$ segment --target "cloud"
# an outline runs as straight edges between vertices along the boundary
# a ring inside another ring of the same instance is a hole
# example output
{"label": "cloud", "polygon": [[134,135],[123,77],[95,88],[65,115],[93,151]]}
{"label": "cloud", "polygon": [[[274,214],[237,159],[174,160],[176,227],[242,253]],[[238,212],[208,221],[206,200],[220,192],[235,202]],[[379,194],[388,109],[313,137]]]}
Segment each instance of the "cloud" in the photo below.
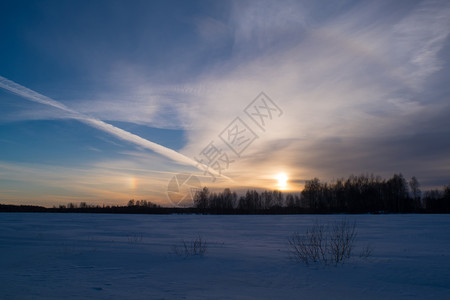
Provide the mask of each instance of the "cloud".
{"label": "cloud", "polygon": [[234,29],[234,50],[239,55],[253,55],[262,53],[269,49],[279,48],[281,46],[292,45],[292,42],[297,42],[303,33],[303,29],[307,26],[307,12],[302,3],[298,1],[282,1],[282,3],[270,1],[234,1],[230,20]]}
{"label": "cloud", "polygon": [[[229,57],[209,64],[202,73],[187,79],[181,84],[149,84],[139,72],[127,68],[122,75],[130,78],[125,94],[141,99],[143,105],[152,105],[160,118],[156,123],[152,117],[145,125],[185,129],[187,136],[187,143],[182,151],[190,157],[195,157],[212,141],[227,149],[217,136],[237,116],[243,116],[243,110],[261,91],[265,91],[285,112],[281,119],[272,123],[266,132],[257,131],[259,138],[226,172],[239,183],[249,179],[266,183],[273,173],[286,169],[297,181],[315,174],[325,177],[344,176],[358,171],[379,172],[387,175],[403,170],[420,177],[421,171],[431,183],[428,170],[422,163],[416,169],[408,167],[408,163],[421,160],[435,167],[446,157],[445,147],[437,147],[423,152],[413,141],[424,141],[423,134],[432,134],[427,144],[439,144],[437,136],[431,133],[442,131],[443,122],[438,122],[436,116],[450,111],[448,105],[442,104],[441,96],[428,90],[430,78],[444,68],[446,59],[440,56],[448,40],[450,13],[449,6],[445,1],[395,4],[388,2],[372,3],[368,2],[348,3],[331,7],[309,2],[290,1],[274,4],[268,1],[234,2],[227,22],[210,17],[198,18],[194,22],[203,39],[217,45],[232,44],[232,50]],[[122,119],[140,115],[131,109],[125,110],[115,117]],[[428,128],[424,133],[419,133],[421,127]],[[445,170],[434,177],[445,176]],[[430,152],[439,152],[436,157]]]}
{"label": "cloud", "polygon": [[[427,1],[394,3],[390,1],[368,2],[342,1],[343,5],[319,3],[315,1],[287,1],[283,3],[267,1],[237,1],[232,3],[229,15],[220,19],[210,15],[193,18],[192,24],[201,39],[196,59],[201,61],[208,49],[216,51],[217,47],[225,49],[223,56],[213,61],[206,59],[204,65],[193,71],[191,62],[182,63],[178,56],[173,65],[169,60],[164,80],[158,80],[160,70],[125,62],[113,64],[113,70],[93,73],[105,75],[112,88],[72,105],[76,110],[103,120],[125,121],[163,128],[180,128],[186,131],[187,142],[182,151],[187,157],[194,157],[212,141],[220,142],[218,135],[236,116],[243,116],[243,109],[263,90],[285,111],[283,116],[270,124],[266,132],[256,131],[259,137],[226,173],[238,183],[245,182],[269,188],[272,174],[285,170],[296,182],[313,176],[326,177],[344,176],[357,172],[376,172],[388,175],[402,170],[420,178],[422,174],[430,185],[437,177],[448,178],[448,170],[438,166],[448,160],[448,144],[441,141],[449,138],[445,116],[450,112],[443,86],[447,84],[443,71],[448,67],[448,38],[450,30],[450,7],[447,1]],[[98,120],[89,120],[90,125],[151,149],[168,152]],[[437,175],[432,175],[430,168],[435,168]],[[181,43],[177,49],[182,52],[184,48]],[[429,87],[441,81],[441,86]],[[183,160],[177,154],[171,158]]]}
{"label": "cloud", "polygon": [[54,107],[64,111],[64,112],[68,113],[68,117],[76,119],[93,127],[108,133],[118,138],[135,144],[147,149],[149,149],[179,163],[194,166],[198,168],[204,167],[196,161],[173,150],[150,141],[128,132],[112,125],[96,119],[88,117],[78,112],[67,107],[63,104],[45,96],[28,89],[1,76],[0,77],[0,87],[19,95],[29,100]]}
{"label": "cloud", "polygon": [[[443,47],[446,40],[450,33],[450,3],[439,1],[424,1],[409,15],[396,24],[393,29],[393,42],[395,42],[397,52],[393,59],[397,58],[406,64],[400,71],[407,80],[410,86],[414,88],[420,88],[426,78],[443,67],[443,60],[439,59],[438,54]],[[400,59],[405,56],[404,60]]]}
{"label": "cloud", "polygon": [[[216,68],[192,80],[192,86],[209,86],[209,91],[186,105],[193,105],[189,111],[179,111],[179,115],[189,120],[188,143],[183,151],[195,155],[221,132],[234,117],[241,115],[245,107],[262,89],[286,111],[281,120],[270,125],[269,130],[260,137],[228,171],[232,178],[268,179],[271,173],[285,167],[297,180],[316,173],[324,177],[348,175],[357,172],[378,172],[388,176],[394,172],[404,171],[417,176],[423,175],[428,183],[447,176],[449,171],[438,167],[448,156],[447,146],[443,146],[435,132],[442,132],[445,124],[436,118],[439,114],[449,115],[450,107],[442,103],[439,93],[427,90],[427,98],[422,98],[432,76],[445,66],[445,59],[440,56],[448,40],[449,5],[445,2],[425,2],[394,9],[386,2],[375,9],[373,4],[361,3],[323,22],[310,23],[299,5],[282,6],[289,13],[271,14],[264,1],[259,8],[258,4],[238,6],[241,11],[231,17],[235,31],[235,58],[240,62],[231,69]],[[290,33],[296,43],[276,45],[278,31]],[[440,169],[430,178],[429,167]],[[243,52],[255,55],[241,60]],[[427,128],[427,132],[419,135],[421,125]],[[284,141],[290,141],[278,150],[276,146]],[[428,150],[421,149],[420,143],[430,146]],[[450,136],[447,129],[443,136]],[[292,17],[299,16],[296,23]],[[428,167],[423,163],[413,163],[427,161]],[[386,14],[391,8],[395,12]],[[432,137],[425,139],[427,133]]]}

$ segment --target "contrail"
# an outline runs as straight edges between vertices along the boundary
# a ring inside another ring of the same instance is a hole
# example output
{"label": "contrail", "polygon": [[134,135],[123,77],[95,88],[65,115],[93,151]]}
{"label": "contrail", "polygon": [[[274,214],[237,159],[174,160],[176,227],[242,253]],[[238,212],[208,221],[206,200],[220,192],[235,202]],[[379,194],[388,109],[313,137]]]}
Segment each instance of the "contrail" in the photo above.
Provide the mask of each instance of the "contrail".
{"label": "contrail", "polygon": [[118,138],[135,144],[160,154],[163,156],[181,164],[193,166],[202,171],[208,170],[208,171],[216,176],[228,179],[229,178],[202,164],[182,154],[171,149],[150,141],[139,136],[121,129],[103,121],[87,116],[70,108],[59,102],[36,92],[18,84],[1,76],[0,77],[0,87],[13,93],[21,96],[31,101],[54,107],[69,113],[68,118],[76,119],[88,125],[108,133]]}

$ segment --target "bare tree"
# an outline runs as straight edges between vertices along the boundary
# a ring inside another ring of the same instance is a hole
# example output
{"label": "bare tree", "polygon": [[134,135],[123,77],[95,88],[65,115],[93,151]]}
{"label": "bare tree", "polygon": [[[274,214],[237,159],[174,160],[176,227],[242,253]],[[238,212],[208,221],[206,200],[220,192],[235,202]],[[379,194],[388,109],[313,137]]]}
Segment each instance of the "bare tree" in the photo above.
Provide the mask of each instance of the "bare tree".
{"label": "bare tree", "polygon": [[413,199],[420,198],[421,194],[420,185],[416,177],[414,176],[410,179],[409,183],[410,189]]}
{"label": "bare tree", "polygon": [[196,207],[202,210],[206,210],[207,209],[209,205],[208,205],[210,193],[208,188],[206,187],[204,187],[204,188],[196,192],[194,199],[194,203]]}
{"label": "bare tree", "polygon": [[295,200],[293,195],[292,194],[288,194],[287,196],[286,194],[286,206],[289,208],[294,208],[295,206]]}

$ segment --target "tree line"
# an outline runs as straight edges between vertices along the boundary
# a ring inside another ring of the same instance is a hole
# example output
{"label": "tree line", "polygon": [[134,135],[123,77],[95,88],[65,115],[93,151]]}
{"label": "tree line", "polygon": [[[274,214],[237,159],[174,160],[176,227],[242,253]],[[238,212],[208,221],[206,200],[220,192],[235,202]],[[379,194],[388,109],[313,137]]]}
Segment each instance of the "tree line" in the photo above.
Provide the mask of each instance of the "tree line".
{"label": "tree line", "polygon": [[226,189],[221,193],[213,193],[206,187],[196,192],[193,206],[201,212],[216,213],[228,213],[232,212],[247,213],[281,212],[290,213],[404,213],[419,212],[450,213],[450,184],[441,190],[433,190],[422,193],[419,182],[415,176],[408,181],[400,174],[394,174],[391,179],[383,179],[379,176],[369,175],[352,176],[335,180],[331,182],[322,182],[317,178],[305,181],[304,189],[299,193],[283,193],[279,191],[267,191],[259,192],[255,190],[249,190],[239,198],[236,193]]}
{"label": "tree line", "polygon": [[276,190],[270,191],[247,190],[244,195],[239,195],[227,188],[222,192],[217,193],[211,191],[206,187],[197,191],[194,197],[192,207],[163,207],[147,200],[129,200],[127,204],[114,206],[104,205],[90,205],[85,202],[69,204],[51,208],[46,208],[41,206],[19,205],[8,205],[0,204],[0,212],[58,212],[81,213],[145,213],[154,214],[187,213],[238,214],[282,214],[305,213],[442,213],[450,213],[450,184],[440,190],[436,189],[422,192],[417,178],[413,177],[407,181],[402,174],[394,174],[390,179],[383,179],[379,176],[369,175],[351,176],[327,182],[323,182],[316,178],[306,181],[303,190],[298,193],[285,193]]}

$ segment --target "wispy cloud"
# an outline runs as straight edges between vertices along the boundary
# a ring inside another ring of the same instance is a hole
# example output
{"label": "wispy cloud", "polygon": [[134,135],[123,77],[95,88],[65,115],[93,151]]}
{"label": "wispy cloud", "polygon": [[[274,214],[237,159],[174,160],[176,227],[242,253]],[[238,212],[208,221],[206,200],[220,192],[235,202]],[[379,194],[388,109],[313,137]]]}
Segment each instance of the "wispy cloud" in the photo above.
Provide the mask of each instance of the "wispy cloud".
{"label": "wispy cloud", "polygon": [[[375,172],[387,176],[400,171],[417,176],[430,184],[437,178],[448,178],[449,170],[441,165],[447,161],[450,147],[448,124],[445,117],[450,111],[447,83],[448,71],[448,38],[450,30],[450,6],[448,1],[356,1],[325,2],[309,1],[234,1],[219,19],[212,15],[197,16],[190,20],[198,38],[200,51],[164,61],[164,67],[154,70],[153,65],[123,60],[113,62],[109,70],[91,60],[85,61],[93,73],[107,79],[109,88],[70,104],[71,110],[39,94],[18,90],[21,95],[60,109],[68,115],[103,131],[187,165],[197,164],[190,157],[194,157],[230,123],[259,92],[264,91],[284,109],[283,118],[272,123],[266,132],[257,132],[260,137],[225,173],[239,183],[271,188],[273,174],[284,171],[296,182],[312,177],[331,178],[357,172]],[[98,120],[123,121],[162,128],[175,128],[184,130],[188,141],[181,151],[185,156]],[[220,54],[215,60],[208,56],[209,51]],[[177,52],[183,52],[185,44],[178,44]],[[199,66],[189,60],[203,62]],[[45,118],[54,112],[45,112]]]}
{"label": "wispy cloud", "polygon": [[403,56],[406,60],[400,60],[404,63],[404,67],[400,71],[408,81],[411,87],[416,88],[422,87],[424,81],[429,76],[443,67],[444,60],[438,58],[438,53],[443,47],[447,38],[450,33],[450,3],[439,1],[424,1],[409,15],[394,26],[393,31],[393,41],[397,46],[395,58],[399,59]]}
{"label": "wispy cloud", "polygon": [[[240,62],[233,69],[215,68],[192,81],[193,86],[209,86],[209,91],[188,103],[193,109],[179,111],[180,118],[188,119],[191,126],[185,151],[194,155],[211,140],[263,89],[286,111],[282,120],[271,127],[229,170],[231,178],[263,179],[283,168],[290,171],[293,177],[300,179],[316,176],[327,178],[358,172],[377,172],[386,176],[399,171],[418,176],[423,173],[424,181],[431,182],[429,168],[436,168],[447,156],[448,143],[429,152],[407,151],[411,147],[415,150],[424,139],[417,124],[426,124],[429,133],[443,130],[443,124],[435,118],[444,111],[450,111],[450,107],[441,105],[442,99],[428,90],[426,99],[421,98],[430,78],[445,66],[446,60],[439,57],[448,40],[450,13],[448,2],[426,2],[393,9],[388,2],[377,5],[363,2],[323,22],[309,22],[307,8],[292,2],[283,3],[285,13],[275,14],[265,2],[253,2],[249,5],[239,5],[239,11],[232,15],[231,22],[235,32],[235,59]],[[278,32],[288,32],[295,42],[277,44]],[[448,171],[437,172],[434,178],[445,177]],[[437,139],[431,138],[428,145],[441,144]],[[423,164],[413,164],[419,160],[427,160],[428,168]],[[395,141],[404,141],[393,148],[388,146]],[[241,59],[243,51],[254,56]],[[400,157],[402,152],[408,155]]]}
{"label": "wispy cloud", "polygon": [[67,107],[63,104],[38,93],[0,76],[0,87],[25,98],[29,100],[54,107],[64,111],[64,112],[68,113],[68,117],[73,118],[112,135],[123,140],[130,142],[160,154],[172,160],[182,164],[198,167],[202,167],[198,162],[186,156],[171,149],[145,139],[107,123],[84,115],[74,110]]}
{"label": "wispy cloud", "polygon": [[[394,168],[398,159],[397,154],[412,146],[411,141],[390,149],[384,147],[396,140],[408,140],[408,134],[415,134],[420,131],[417,124],[428,127],[429,132],[442,131],[442,122],[434,122],[438,113],[450,110],[429,90],[426,99],[422,98],[431,77],[444,67],[446,60],[440,57],[441,50],[445,47],[449,32],[450,6],[446,1],[427,1],[416,3],[364,2],[327,5],[312,2],[285,1],[280,5],[267,1],[233,2],[227,21],[210,17],[196,18],[193,22],[205,43],[204,47],[231,47],[227,58],[212,63],[199,74],[190,77],[180,84],[149,84],[141,72],[130,67],[118,66],[112,81],[120,86],[118,98],[104,93],[98,103],[81,103],[80,108],[104,118],[109,115],[103,108],[111,105],[120,105],[111,118],[165,128],[181,128],[186,131],[187,143],[182,151],[189,157],[194,157],[229,124],[262,89],[271,96],[285,111],[283,119],[273,124],[227,172],[235,178],[263,180],[283,168],[298,180],[313,176],[331,177],[353,172],[367,171],[388,174],[399,171],[420,175],[421,170],[408,167],[409,162],[426,158],[413,151],[403,158],[404,164]],[[443,149],[437,157],[428,164],[436,166],[445,154]],[[151,107],[151,112],[137,112],[135,107]],[[138,98],[136,106],[126,108],[128,102]],[[366,164],[370,157],[378,164]],[[347,156],[351,148],[353,159]],[[361,143],[371,146],[360,147]],[[374,159],[382,155],[384,159]]]}

